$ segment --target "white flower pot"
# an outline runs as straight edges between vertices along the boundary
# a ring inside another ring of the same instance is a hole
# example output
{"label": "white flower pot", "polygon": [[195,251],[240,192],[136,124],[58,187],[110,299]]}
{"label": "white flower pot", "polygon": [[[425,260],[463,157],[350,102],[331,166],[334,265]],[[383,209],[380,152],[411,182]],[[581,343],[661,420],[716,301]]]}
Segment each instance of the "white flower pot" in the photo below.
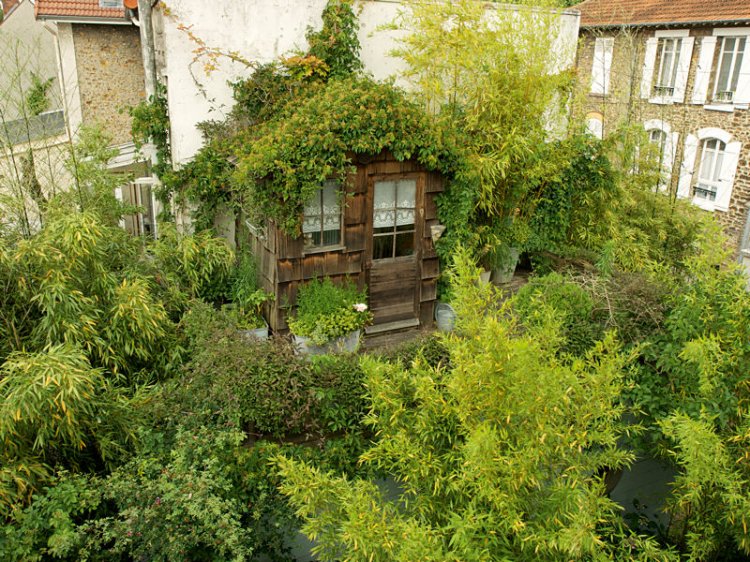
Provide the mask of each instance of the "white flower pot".
{"label": "white flower pot", "polygon": [[310,338],[294,335],[294,341],[297,348],[301,354],[312,355],[316,355],[340,353],[351,353],[356,352],[359,346],[360,338],[360,330],[356,330],[338,338],[336,338],[322,345],[314,344]]}

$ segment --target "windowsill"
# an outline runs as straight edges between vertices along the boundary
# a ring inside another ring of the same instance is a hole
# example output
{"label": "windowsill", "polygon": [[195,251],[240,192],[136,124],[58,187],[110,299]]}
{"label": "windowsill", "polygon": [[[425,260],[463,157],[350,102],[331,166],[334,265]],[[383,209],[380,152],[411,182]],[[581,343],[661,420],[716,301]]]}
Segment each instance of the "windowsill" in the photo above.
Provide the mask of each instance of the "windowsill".
{"label": "windowsill", "polygon": [[726,208],[717,206],[716,201],[710,201],[694,196],[691,202],[696,206],[706,211],[713,212],[719,211],[720,212],[726,212],[729,210]]}
{"label": "windowsill", "polygon": [[706,211],[712,212],[716,209],[715,202],[707,200],[703,198],[693,196],[692,200],[692,204]]}
{"label": "windowsill", "polygon": [[315,254],[331,252],[345,250],[346,246],[342,244],[338,244],[340,245],[335,245],[319,247],[315,247],[303,249],[302,255],[305,256]]}
{"label": "windowsill", "polygon": [[649,103],[660,105],[671,105],[675,103],[672,97],[661,96],[659,97],[653,97],[649,98]]}
{"label": "windowsill", "polygon": [[717,111],[730,113],[734,111],[735,106],[731,103],[710,103],[712,104],[707,104],[703,106],[705,110],[713,111]]}

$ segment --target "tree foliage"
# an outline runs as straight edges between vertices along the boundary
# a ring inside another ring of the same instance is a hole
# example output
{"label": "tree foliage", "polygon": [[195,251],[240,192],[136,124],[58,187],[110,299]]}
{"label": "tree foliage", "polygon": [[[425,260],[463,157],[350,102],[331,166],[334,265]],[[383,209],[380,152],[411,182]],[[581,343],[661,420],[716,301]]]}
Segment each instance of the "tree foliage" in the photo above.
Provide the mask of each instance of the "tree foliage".
{"label": "tree foliage", "polygon": [[342,478],[281,456],[277,461],[284,480],[282,488],[305,521],[304,532],[318,542],[317,553],[324,560],[480,560],[645,559],[652,556],[667,558],[654,544],[631,534],[620,525],[617,506],[603,495],[602,470],[629,465],[633,457],[617,445],[624,429],[621,417],[624,410],[619,401],[627,360],[610,334],[574,362],[561,362],[556,355],[561,341],[554,315],[548,312],[539,325],[523,330],[510,315],[507,305],[496,310],[490,288],[473,285],[475,271],[460,257],[456,305],[460,316],[459,333],[445,342],[451,357],[451,369],[432,368],[417,360],[410,366],[365,360],[371,409],[368,418],[380,440],[362,455],[361,461],[384,470],[395,479],[400,489],[398,503],[385,499],[375,483]]}

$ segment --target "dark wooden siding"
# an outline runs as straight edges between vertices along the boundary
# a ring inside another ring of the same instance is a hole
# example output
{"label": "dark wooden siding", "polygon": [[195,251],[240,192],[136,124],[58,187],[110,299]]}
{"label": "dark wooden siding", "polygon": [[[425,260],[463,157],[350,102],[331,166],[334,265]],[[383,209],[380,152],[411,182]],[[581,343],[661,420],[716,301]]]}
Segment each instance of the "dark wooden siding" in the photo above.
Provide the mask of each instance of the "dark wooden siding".
{"label": "dark wooden siding", "polygon": [[263,286],[276,297],[265,309],[271,330],[282,333],[287,330],[286,318],[294,305],[300,284],[317,277],[328,276],[336,283],[348,278],[356,283],[362,290],[369,280],[369,252],[368,229],[369,213],[367,192],[369,176],[384,174],[424,174],[424,200],[418,203],[417,221],[422,220],[420,258],[417,264],[415,292],[414,298],[418,305],[417,313],[423,326],[431,326],[436,295],[437,278],[440,268],[431,237],[430,226],[437,223],[436,197],[443,189],[443,180],[440,175],[426,170],[414,161],[399,162],[388,152],[376,157],[353,159],[357,170],[348,177],[345,188],[343,231],[343,248],[304,254],[303,238],[294,239],[279,230],[270,222],[264,232],[250,232],[250,248],[259,259]]}

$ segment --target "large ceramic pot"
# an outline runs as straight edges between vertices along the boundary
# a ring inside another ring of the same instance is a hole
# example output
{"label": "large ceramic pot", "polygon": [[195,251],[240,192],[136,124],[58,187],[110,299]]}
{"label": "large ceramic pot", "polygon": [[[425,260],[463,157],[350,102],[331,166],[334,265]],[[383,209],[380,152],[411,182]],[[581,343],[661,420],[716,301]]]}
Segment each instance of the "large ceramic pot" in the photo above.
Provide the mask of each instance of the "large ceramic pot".
{"label": "large ceramic pot", "polygon": [[509,248],[509,256],[507,262],[502,267],[498,267],[492,270],[492,282],[497,285],[510,283],[512,281],[519,258],[519,248]]}
{"label": "large ceramic pot", "polygon": [[317,355],[339,353],[351,353],[356,352],[359,346],[361,330],[356,330],[337,338],[336,338],[322,345],[314,344],[310,338],[295,335],[294,338],[295,345],[301,354],[312,355]]}

